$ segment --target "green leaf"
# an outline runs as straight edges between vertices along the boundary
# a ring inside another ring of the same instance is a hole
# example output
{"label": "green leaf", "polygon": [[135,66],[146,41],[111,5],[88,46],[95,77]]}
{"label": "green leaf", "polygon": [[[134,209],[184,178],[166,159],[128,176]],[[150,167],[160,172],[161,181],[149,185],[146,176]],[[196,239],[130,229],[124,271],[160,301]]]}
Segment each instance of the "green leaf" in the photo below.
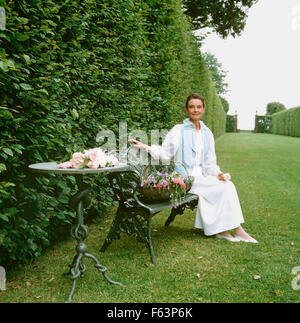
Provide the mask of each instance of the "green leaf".
{"label": "green leaf", "polygon": [[78,119],[79,117],[79,115],[76,109],[72,109],[71,112],[71,114],[74,120]]}
{"label": "green leaf", "polygon": [[6,62],[0,61],[0,69],[1,69],[5,72],[9,71],[8,70],[8,67]]}
{"label": "green leaf", "polygon": [[2,245],[5,238],[5,235],[4,234],[0,234],[0,247]]}
{"label": "green leaf", "polygon": [[64,194],[60,195],[58,198],[58,201],[64,204],[67,204],[69,201],[69,197],[66,195],[62,195]]}
{"label": "green leaf", "polygon": [[28,39],[29,37],[29,35],[20,33],[21,32],[16,32],[16,39],[20,41],[24,41]]}
{"label": "green leaf", "polygon": [[22,154],[22,150],[21,150],[16,146],[11,147],[17,152],[17,153]]}
{"label": "green leaf", "polygon": [[50,20],[47,20],[48,23],[52,26],[56,27],[58,25],[56,23]]}
{"label": "green leaf", "polygon": [[6,182],[3,187],[6,188],[11,187],[15,187],[16,185],[15,184],[10,182]]}
{"label": "green leaf", "polygon": [[9,148],[3,148],[2,150],[8,155],[13,156],[13,153],[11,149]]}
{"label": "green leaf", "polygon": [[2,211],[5,211],[5,215],[10,216],[12,216],[18,213],[19,212],[17,208],[13,207],[9,207],[11,208],[7,208]]}
{"label": "green leaf", "polygon": [[19,20],[20,20],[22,24],[28,24],[29,20],[29,19],[24,17],[20,17]]}
{"label": "green leaf", "polygon": [[0,219],[5,220],[3,221],[9,222],[9,221],[8,217],[4,214],[1,214],[0,212]]}
{"label": "green leaf", "polygon": [[15,68],[15,64],[13,60],[12,59],[8,59],[7,62],[7,66],[11,68]]}
{"label": "green leaf", "polygon": [[36,91],[44,94],[49,95],[48,91],[45,89],[38,89],[40,90]]}
{"label": "green leaf", "polygon": [[2,163],[0,163],[0,173],[6,170],[7,170],[6,165]]}
{"label": "green leaf", "polygon": [[23,56],[27,65],[29,65],[31,62],[30,56],[29,56],[25,54]]}
{"label": "green leaf", "polygon": [[22,89],[23,88],[25,90],[33,90],[33,89],[30,85],[25,83],[21,83],[20,85]]}

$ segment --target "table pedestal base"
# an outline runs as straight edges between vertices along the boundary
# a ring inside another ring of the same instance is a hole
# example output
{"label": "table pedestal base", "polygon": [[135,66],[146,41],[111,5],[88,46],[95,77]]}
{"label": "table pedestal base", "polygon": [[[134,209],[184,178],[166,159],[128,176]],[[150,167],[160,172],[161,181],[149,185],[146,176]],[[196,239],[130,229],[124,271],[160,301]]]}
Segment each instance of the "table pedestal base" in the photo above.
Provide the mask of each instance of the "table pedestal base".
{"label": "table pedestal base", "polygon": [[96,257],[86,252],[87,248],[85,244],[81,242],[77,245],[76,249],[77,253],[73,260],[73,262],[68,266],[70,267],[69,271],[63,274],[64,275],[68,275],[72,276],[70,277],[73,282],[72,288],[70,294],[68,298],[68,302],[72,302],[72,297],[75,290],[76,285],[76,281],[79,276],[83,278],[83,274],[86,269],[86,267],[83,261],[84,257],[90,258],[94,261],[95,265],[94,265],[103,275],[108,282],[112,284],[116,284],[122,286],[122,284],[118,282],[116,282],[110,279],[105,273],[107,269],[105,266],[101,265]]}
{"label": "table pedestal base", "polygon": [[73,282],[72,288],[70,294],[68,298],[68,302],[72,302],[72,297],[75,290],[77,278],[80,276],[83,277],[83,274],[86,269],[86,267],[83,261],[84,257],[89,258],[93,260],[95,264],[94,266],[102,273],[105,278],[109,283],[118,285],[122,286],[122,284],[118,282],[112,281],[105,273],[107,269],[105,266],[101,265],[96,257],[88,253],[87,252],[87,247],[84,242],[88,235],[88,227],[84,225],[83,208],[84,204],[86,207],[89,203],[89,194],[91,189],[88,187],[83,188],[82,176],[77,174],[76,180],[79,190],[79,192],[72,197],[70,201],[70,205],[75,208],[77,216],[77,223],[72,227],[71,232],[71,236],[77,240],[76,254],[72,262],[69,266],[70,268],[68,272],[64,273],[64,275],[70,275]]}

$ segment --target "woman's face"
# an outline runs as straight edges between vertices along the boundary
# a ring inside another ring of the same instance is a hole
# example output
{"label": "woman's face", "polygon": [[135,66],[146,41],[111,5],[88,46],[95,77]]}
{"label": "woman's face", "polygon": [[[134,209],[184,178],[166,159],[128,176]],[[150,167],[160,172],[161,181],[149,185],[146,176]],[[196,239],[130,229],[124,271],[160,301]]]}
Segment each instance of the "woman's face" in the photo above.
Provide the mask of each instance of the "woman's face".
{"label": "woman's face", "polygon": [[198,99],[192,99],[188,101],[188,106],[186,109],[187,114],[188,114],[190,119],[192,122],[199,121],[204,113],[205,113],[205,108],[204,108],[202,100]]}

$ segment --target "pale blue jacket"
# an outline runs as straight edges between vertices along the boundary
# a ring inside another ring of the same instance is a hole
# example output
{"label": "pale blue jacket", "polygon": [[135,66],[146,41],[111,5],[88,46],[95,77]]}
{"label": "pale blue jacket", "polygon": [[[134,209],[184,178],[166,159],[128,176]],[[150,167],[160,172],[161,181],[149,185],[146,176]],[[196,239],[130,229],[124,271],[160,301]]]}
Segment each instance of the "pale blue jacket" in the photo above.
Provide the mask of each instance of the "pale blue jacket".
{"label": "pale blue jacket", "polygon": [[[177,156],[176,160],[184,163],[190,173],[191,169],[192,170],[195,165],[195,160],[196,152],[194,139],[193,132],[194,126],[192,122],[187,117],[183,122],[181,129],[181,142],[179,147]],[[210,142],[212,141],[212,136],[210,129],[200,120],[203,149],[202,154],[202,161],[201,166],[203,167],[209,151],[209,147],[214,143]],[[176,164],[175,166],[175,170],[180,173],[184,175],[186,172],[182,165]]]}
{"label": "pale blue jacket", "polygon": [[[164,140],[162,146],[154,145],[147,147],[147,150],[155,160],[160,160],[164,162],[169,162],[173,157],[175,161],[180,161],[185,165],[189,173],[195,165],[195,160],[196,152],[193,131],[194,124],[189,119],[185,119],[182,124],[176,125],[169,131]],[[210,129],[200,120],[202,139],[202,161],[201,163],[203,176],[210,175],[217,176],[220,170],[216,163],[216,158],[213,135]],[[176,163],[176,171],[182,174],[186,174],[184,167]]]}

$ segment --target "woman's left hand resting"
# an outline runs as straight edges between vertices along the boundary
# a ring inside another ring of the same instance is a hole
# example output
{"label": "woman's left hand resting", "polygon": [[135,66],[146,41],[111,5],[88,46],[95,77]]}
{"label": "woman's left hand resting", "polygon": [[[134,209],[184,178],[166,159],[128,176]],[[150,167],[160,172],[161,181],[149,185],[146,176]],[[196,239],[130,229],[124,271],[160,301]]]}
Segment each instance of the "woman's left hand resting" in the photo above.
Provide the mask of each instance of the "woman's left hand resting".
{"label": "woman's left hand resting", "polygon": [[147,147],[147,145],[140,142],[134,139],[130,139],[129,138],[128,143],[134,143],[134,147],[137,148],[142,149],[146,149]]}
{"label": "woman's left hand resting", "polygon": [[230,174],[227,173],[223,174],[225,173],[219,173],[218,176],[217,176],[219,180],[225,181],[230,180],[231,177]]}

